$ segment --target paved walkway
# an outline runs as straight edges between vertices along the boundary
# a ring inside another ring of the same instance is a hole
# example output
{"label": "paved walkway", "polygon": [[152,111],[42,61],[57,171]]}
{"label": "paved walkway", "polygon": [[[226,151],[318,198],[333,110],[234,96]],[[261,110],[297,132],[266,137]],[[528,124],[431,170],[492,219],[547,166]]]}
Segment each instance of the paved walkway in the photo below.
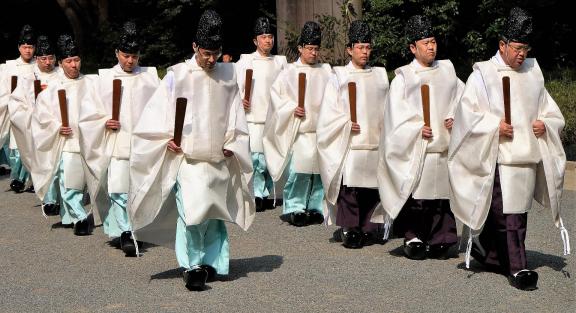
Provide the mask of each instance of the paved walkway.
{"label": "paved walkway", "polygon": [[[470,270],[463,269],[463,254],[447,260],[410,261],[401,256],[401,239],[394,239],[382,246],[378,245],[352,251],[329,241],[334,227],[315,226],[297,229],[281,223],[278,217],[280,209],[258,213],[256,222],[247,233],[230,225],[231,260],[229,277],[209,284],[210,289],[201,293],[186,291],[172,249],[147,245],[141,258],[125,258],[119,249],[112,248],[99,227],[91,237],[75,237],[71,230],[58,227],[58,217],[43,218],[34,195],[5,192],[9,181],[4,176],[0,181],[0,259],[0,312],[290,312],[576,312],[574,300],[575,295],[576,263],[573,256],[563,257],[559,231],[553,225],[548,211],[536,205],[530,214],[527,242],[529,267],[540,273],[539,289],[532,292],[522,292],[509,286],[505,277],[482,271],[474,261]],[[576,191],[566,191],[562,202],[565,213],[565,222],[573,237],[573,249],[576,250],[576,229],[574,207],[576,203]]]}

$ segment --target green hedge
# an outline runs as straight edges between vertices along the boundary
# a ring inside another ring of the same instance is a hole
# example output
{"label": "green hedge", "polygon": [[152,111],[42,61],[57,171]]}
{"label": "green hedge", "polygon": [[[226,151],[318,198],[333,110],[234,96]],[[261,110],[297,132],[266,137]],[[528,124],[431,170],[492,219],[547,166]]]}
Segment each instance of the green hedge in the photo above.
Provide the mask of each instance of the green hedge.
{"label": "green hedge", "polygon": [[559,70],[546,75],[547,79],[546,86],[551,96],[557,103],[561,110],[566,122],[562,135],[563,142],[569,160],[576,160],[576,70]]}

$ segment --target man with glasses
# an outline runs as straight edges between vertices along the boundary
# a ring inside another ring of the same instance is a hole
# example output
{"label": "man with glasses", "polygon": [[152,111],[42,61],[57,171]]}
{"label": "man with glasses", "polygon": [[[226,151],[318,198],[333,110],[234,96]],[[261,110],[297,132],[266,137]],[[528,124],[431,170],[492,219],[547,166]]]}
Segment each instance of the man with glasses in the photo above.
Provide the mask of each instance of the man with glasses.
{"label": "man with glasses", "polygon": [[[331,208],[330,213],[335,214],[336,224],[341,227],[334,234],[334,241],[342,241],[344,247],[353,249],[376,243],[382,243],[381,223],[374,223],[370,221],[375,208],[380,203],[377,178],[378,150],[384,116],[384,110],[388,96],[389,83],[386,70],[382,67],[370,67],[368,63],[371,52],[371,32],[367,23],[359,19],[351,23],[348,35],[347,51],[351,59],[347,66],[334,67],[334,74],[327,85],[322,104],[317,127],[317,141],[319,157],[319,167],[326,198]],[[351,101],[356,106],[351,108]]]}
{"label": "man with glasses", "polygon": [[[287,65],[286,56],[271,55],[274,44],[274,36],[272,27],[267,17],[260,17],[255,21],[253,42],[256,47],[256,51],[250,54],[242,54],[236,65],[236,70],[240,92],[246,114],[250,136],[250,147],[252,155],[254,174],[254,190],[257,212],[274,208],[274,184],[267,167],[262,144],[262,138],[270,102],[270,88],[279,73]],[[245,98],[246,75],[247,69],[253,69],[250,99]]]}
{"label": "man with glasses", "polygon": [[[396,76],[391,82],[389,99],[384,120],[379,162],[378,179],[383,211],[375,212],[383,219],[386,213],[389,217],[389,223],[394,220],[394,231],[404,238],[404,253],[407,258],[419,260],[427,257],[438,258],[447,258],[449,250],[457,241],[456,225],[454,216],[450,210],[447,165],[447,155],[454,110],[464,89],[464,83],[457,78],[453,65],[449,60],[436,60],[437,46],[431,22],[426,16],[416,15],[409,19],[406,26],[406,34],[409,44],[409,48],[414,57],[411,63],[395,70]],[[425,117],[421,89],[423,85],[428,86],[429,92],[428,118]]]}
{"label": "man with glasses", "polygon": [[[33,78],[34,66],[35,62],[34,57],[34,53],[36,41],[36,37],[31,26],[25,25],[21,31],[18,43],[18,48],[20,56],[14,60],[10,60],[0,66],[0,146],[2,151],[0,151],[0,162],[6,162],[6,160],[1,160],[7,158],[11,172],[11,180],[10,187],[13,191],[18,192],[24,191],[29,176],[29,172],[22,163],[20,153],[16,144],[13,133],[10,129],[10,115],[8,111],[8,104],[10,96],[12,92],[13,82],[17,83],[24,78]],[[0,166],[5,173],[7,168]],[[16,77],[16,81],[13,81],[12,77]]]}
{"label": "man with glasses", "polygon": [[475,63],[474,70],[467,82],[465,90],[455,114],[448,159],[448,164],[451,192],[451,207],[456,217],[471,229],[466,258],[467,266],[471,255],[488,269],[506,275],[511,285],[522,290],[532,290],[537,288],[538,274],[527,266],[525,243],[527,227],[527,212],[532,206],[533,199],[551,210],[555,225],[560,228],[566,254],[569,254],[568,235],[561,218],[560,203],[566,159],[560,138],[560,132],[564,125],[564,119],[557,105],[545,88],[543,75],[535,59],[527,58],[532,30],[532,18],[524,9],[512,8],[501,37],[497,53],[488,61]]}
{"label": "man with glasses", "polygon": [[[322,184],[319,173],[316,143],[316,130],[319,111],[326,85],[331,76],[331,65],[318,63],[321,40],[321,32],[319,24],[312,22],[306,22],[303,28],[298,42],[299,58],[296,62],[289,64],[278,76],[271,89],[271,102],[265,127],[263,140],[266,162],[270,174],[275,182],[279,181],[286,167],[288,176],[283,193],[283,211],[282,220],[297,227],[323,223],[323,207],[324,197]],[[299,104],[300,83],[298,77],[302,74],[306,75],[303,90],[305,96],[303,103]]]}
{"label": "man with glasses", "polygon": [[[201,16],[193,46],[194,54],[192,58],[171,67],[146,106],[134,131],[131,150],[129,208],[134,234],[138,240],[175,247],[178,263],[184,270],[184,281],[187,288],[193,290],[203,290],[207,281],[213,280],[217,274],[226,276],[229,271],[229,241],[225,221],[234,223],[247,230],[255,217],[253,196],[251,188],[252,168],[245,115],[239,95],[234,65],[230,63],[216,63],[222,52],[222,20],[216,12],[207,9]],[[180,144],[174,137],[176,102],[187,101]]]}
{"label": "man with glasses", "polygon": [[[134,23],[128,22],[123,25],[115,51],[118,64],[109,69],[100,69],[97,81],[88,94],[84,97],[80,111],[79,129],[81,133],[81,147],[87,165],[95,183],[88,186],[92,202],[96,205],[103,223],[103,230],[111,238],[120,238],[119,246],[126,256],[136,256],[136,246],[131,234],[132,228],[126,211],[129,191],[129,167],[132,133],[146,104],[160,83],[155,67],[139,67],[141,43]],[[113,83],[116,79],[120,80],[119,111],[117,120],[113,119]]]}
{"label": "man with glasses", "polygon": [[[34,78],[25,78],[20,80],[17,87],[12,94],[9,106],[11,127],[16,143],[19,148],[21,159],[25,167],[32,170],[35,161],[34,156],[34,148],[30,129],[32,114],[35,107],[37,93],[47,88],[47,86],[56,83],[58,79],[59,68],[56,65],[56,60],[54,48],[52,44],[46,36],[39,36],[36,43],[34,52],[36,59],[34,70]],[[60,214],[61,202],[57,178],[55,177],[43,201],[42,208],[45,215],[53,216]],[[68,217],[63,210],[63,224],[70,224]],[[36,90],[34,84],[34,80],[38,80],[40,84],[40,90]]]}

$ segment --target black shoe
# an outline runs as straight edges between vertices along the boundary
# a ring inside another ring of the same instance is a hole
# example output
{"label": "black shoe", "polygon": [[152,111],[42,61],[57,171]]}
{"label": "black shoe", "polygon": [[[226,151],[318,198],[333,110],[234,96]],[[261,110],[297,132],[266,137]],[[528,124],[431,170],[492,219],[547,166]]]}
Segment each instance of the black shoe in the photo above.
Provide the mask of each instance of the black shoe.
{"label": "black shoe", "polygon": [[136,247],[130,231],[124,231],[126,232],[122,232],[120,239],[120,247],[127,257],[132,257],[136,256]]}
{"label": "black shoe", "polygon": [[363,232],[364,242],[364,246],[368,246],[376,244],[384,245],[384,244],[388,241],[383,239],[383,233],[381,232],[365,232],[364,234]]}
{"label": "black shoe", "polygon": [[285,222],[290,223],[288,224],[298,227],[308,226],[308,218],[306,213],[304,212],[291,212],[293,213],[284,214],[280,216],[280,219]]}
{"label": "black shoe", "polygon": [[202,264],[204,265],[200,265],[200,268],[204,269],[208,274],[207,277],[207,282],[211,282],[215,280],[216,274],[217,274],[215,268],[211,267],[213,266]]}
{"label": "black shoe", "polygon": [[183,274],[183,279],[185,283],[186,288],[190,290],[196,291],[200,291],[204,290],[205,286],[208,276],[208,272],[204,269],[200,267],[197,267],[189,270],[186,270]]}
{"label": "black shoe", "polygon": [[265,209],[263,205],[263,199],[258,197],[256,197],[255,200],[256,208],[256,212],[261,212],[265,211]]}
{"label": "black shoe", "polygon": [[426,257],[426,245],[422,242],[412,242],[408,244],[407,244],[405,239],[403,248],[405,256],[410,259],[415,260],[424,260]]}
{"label": "black shoe", "polygon": [[25,189],[24,192],[33,193],[35,193],[35,190],[33,185],[31,185]]}
{"label": "black shoe", "polygon": [[322,224],[324,222],[324,218],[323,214],[317,211],[312,210],[308,210],[306,211],[307,219],[307,224],[312,225],[318,224]]}
{"label": "black shoe", "polygon": [[351,231],[343,232],[343,244],[342,244],[345,248],[352,249],[359,249],[363,247],[364,245],[364,240],[363,233],[360,232],[355,230],[349,230]]}
{"label": "black shoe", "polygon": [[6,168],[2,166],[0,166],[0,176],[6,175],[10,174],[10,169],[8,168]]}
{"label": "black shoe", "polygon": [[91,234],[94,224],[94,222],[92,214],[91,214],[87,216],[87,218],[74,224],[74,234],[78,236],[86,236]]}
{"label": "black shoe", "polygon": [[14,179],[10,184],[10,189],[17,193],[21,193],[24,189],[25,185],[24,182],[20,181],[21,180]]}
{"label": "black shoe", "polygon": [[263,210],[271,210],[275,209],[274,201],[276,200],[272,199],[265,198],[264,197],[262,207],[263,205]]}
{"label": "black shoe", "polygon": [[427,251],[428,249],[428,254],[427,256],[434,259],[445,260],[450,258],[450,248],[454,245],[452,244],[438,244],[434,245],[429,245]]}
{"label": "black shoe", "polygon": [[60,205],[51,203],[47,204],[44,204],[43,207],[44,213],[48,216],[55,216],[59,215],[60,209]]}
{"label": "black shoe", "polygon": [[344,235],[343,232],[344,232],[343,228],[338,228],[337,230],[333,232],[333,236],[332,240],[335,242],[343,242]]}
{"label": "black shoe", "polygon": [[510,285],[518,289],[527,291],[531,291],[537,289],[538,273],[534,271],[530,270],[522,270],[516,274],[516,276],[512,275],[508,276],[508,278]]}
{"label": "black shoe", "polygon": [[278,207],[283,206],[283,199],[276,199],[275,207]]}

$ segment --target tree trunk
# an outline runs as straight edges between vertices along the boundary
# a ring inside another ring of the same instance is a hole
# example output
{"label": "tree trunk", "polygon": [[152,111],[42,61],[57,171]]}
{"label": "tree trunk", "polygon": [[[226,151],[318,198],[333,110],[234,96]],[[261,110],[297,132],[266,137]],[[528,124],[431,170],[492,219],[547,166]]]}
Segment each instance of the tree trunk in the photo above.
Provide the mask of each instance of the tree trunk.
{"label": "tree trunk", "polygon": [[108,0],[56,0],[67,18],[73,31],[75,39],[81,50],[86,46],[86,35],[95,32],[99,27],[99,26],[108,21]]}

